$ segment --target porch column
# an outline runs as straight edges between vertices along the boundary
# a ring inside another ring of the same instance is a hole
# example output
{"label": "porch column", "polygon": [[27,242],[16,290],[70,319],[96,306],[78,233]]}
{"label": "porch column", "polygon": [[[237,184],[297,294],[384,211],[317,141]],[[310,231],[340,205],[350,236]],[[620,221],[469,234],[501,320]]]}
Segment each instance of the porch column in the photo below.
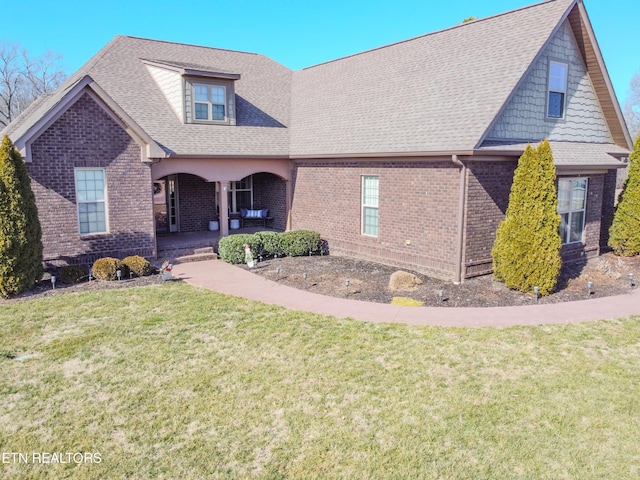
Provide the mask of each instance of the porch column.
{"label": "porch column", "polygon": [[228,194],[230,183],[229,181],[220,181],[220,203],[219,207],[220,221],[220,231],[221,237],[229,236],[229,217],[228,198]]}

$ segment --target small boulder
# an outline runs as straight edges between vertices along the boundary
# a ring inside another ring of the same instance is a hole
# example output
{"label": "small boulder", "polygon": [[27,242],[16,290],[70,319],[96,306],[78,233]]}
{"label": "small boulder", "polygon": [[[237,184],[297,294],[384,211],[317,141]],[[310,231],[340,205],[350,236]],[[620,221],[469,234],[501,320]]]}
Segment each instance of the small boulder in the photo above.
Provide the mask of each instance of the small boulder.
{"label": "small boulder", "polygon": [[415,291],[423,282],[415,275],[408,272],[402,271],[395,271],[391,276],[389,282],[389,288],[393,291]]}

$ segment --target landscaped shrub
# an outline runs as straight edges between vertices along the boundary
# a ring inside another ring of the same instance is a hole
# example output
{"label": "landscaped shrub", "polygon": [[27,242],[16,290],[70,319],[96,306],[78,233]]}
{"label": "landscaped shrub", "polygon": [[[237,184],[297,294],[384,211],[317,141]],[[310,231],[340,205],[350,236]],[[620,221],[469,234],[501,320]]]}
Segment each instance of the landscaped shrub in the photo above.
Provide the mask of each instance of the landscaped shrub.
{"label": "landscaped shrub", "polygon": [[512,185],[505,219],[499,224],[492,253],[494,276],[498,281],[503,281],[508,288],[524,292],[532,292],[534,286],[538,286],[540,295],[547,295],[553,292],[556,286],[562,264],[560,253],[562,243],[559,232],[560,217],[557,211],[557,195],[555,183],[556,173],[550,144],[545,139],[536,150],[529,145],[519,160]]}
{"label": "landscaped shrub", "polygon": [[80,282],[84,278],[88,276],[88,270],[85,266],[81,265],[68,265],[61,268],[60,275],[60,279],[63,283],[68,284],[74,284]]}
{"label": "landscaped shrub", "polygon": [[249,245],[254,258],[276,256],[274,255],[298,256],[320,252],[320,233],[306,230],[299,230],[281,233],[275,232],[261,232],[254,234],[242,234],[230,235],[219,240],[218,253],[221,259],[229,263],[236,264],[245,263],[245,254],[244,243]]}
{"label": "landscaped shrub", "polygon": [[629,165],[628,176],[626,180],[616,208],[612,225],[610,229],[609,245],[613,250],[616,255],[627,256],[634,256],[640,254],[640,134],[636,139],[633,151],[629,158]]}
{"label": "landscaped shrub", "polygon": [[139,256],[128,256],[123,259],[122,263],[126,265],[130,272],[131,272],[138,277],[151,275],[152,271],[151,265],[149,261],[143,257]]}
{"label": "landscaped shrub", "polygon": [[282,247],[285,255],[290,256],[298,256],[311,254],[319,251],[320,247],[320,233],[308,230],[296,230],[282,233],[281,236]]}
{"label": "landscaped shrub", "polygon": [[248,244],[250,247],[252,252],[256,257],[261,249],[260,239],[258,236],[250,234],[234,234],[220,239],[218,246],[218,253],[221,259],[228,263],[237,264],[245,262],[245,253],[244,244]]}
{"label": "landscaped shrub", "polygon": [[96,279],[110,281],[117,280],[117,270],[121,270],[121,278],[126,278],[128,275],[128,270],[126,265],[118,259],[110,257],[104,257],[95,261],[92,268],[93,275]]}
{"label": "landscaped shrub", "polygon": [[262,247],[259,253],[266,257],[284,256],[284,250],[282,244],[282,234],[277,232],[267,231],[261,231],[263,232],[258,232],[254,235],[260,239],[260,243]]}
{"label": "landscaped shrub", "polygon": [[41,229],[34,195],[31,189],[30,180],[23,159],[8,137],[5,136],[0,147],[0,295],[5,297],[25,291],[41,279],[43,272],[43,248],[41,240]]}

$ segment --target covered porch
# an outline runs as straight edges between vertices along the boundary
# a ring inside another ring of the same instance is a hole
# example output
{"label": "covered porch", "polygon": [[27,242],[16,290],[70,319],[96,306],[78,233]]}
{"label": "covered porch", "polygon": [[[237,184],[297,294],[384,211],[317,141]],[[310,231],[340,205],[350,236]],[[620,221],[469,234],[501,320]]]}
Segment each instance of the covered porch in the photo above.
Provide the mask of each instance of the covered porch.
{"label": "covered porch", "polygon": [[[219,231],[202,231],[178,233],[170,233],[158,234],[156,239],[157,243],[157,257],[162,260],[167,259],[172,260],[179,257],[187,256],[205,253],[213,253],[218,251],[218,242],[222,236]],[[281,229],[267,228],[256,226],[248,226],[246,227],[228,231],[230,235],[237,234],[250,234],[265,230],[272,231],[282,231]]]}

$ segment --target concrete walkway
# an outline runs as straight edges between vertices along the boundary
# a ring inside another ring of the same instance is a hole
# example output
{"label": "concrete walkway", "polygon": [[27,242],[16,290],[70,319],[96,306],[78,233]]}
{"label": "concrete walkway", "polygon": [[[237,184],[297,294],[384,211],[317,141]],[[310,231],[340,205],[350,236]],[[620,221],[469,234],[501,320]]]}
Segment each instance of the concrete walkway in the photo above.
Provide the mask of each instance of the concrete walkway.
{"label": "concrete walkway", "polygon": [[405,307],[325,296],[293,288],[265,279],[242,268],[228,264],[220,260],[204,261],[174,265],[173,276],[193,285],[223,293],[281,306],[290,309],[310,312],[342,318],[351,318],[369,322],[458,327],[481,327],[485,326],[502,327],[518,325],[533,325],[557,323],[571,323],[594,320],[612,319],[640,314],[640,288],[633,289],[631,293],[613,297],[596,298],[582,301],[540,305],[481,308],[426,307]]}

